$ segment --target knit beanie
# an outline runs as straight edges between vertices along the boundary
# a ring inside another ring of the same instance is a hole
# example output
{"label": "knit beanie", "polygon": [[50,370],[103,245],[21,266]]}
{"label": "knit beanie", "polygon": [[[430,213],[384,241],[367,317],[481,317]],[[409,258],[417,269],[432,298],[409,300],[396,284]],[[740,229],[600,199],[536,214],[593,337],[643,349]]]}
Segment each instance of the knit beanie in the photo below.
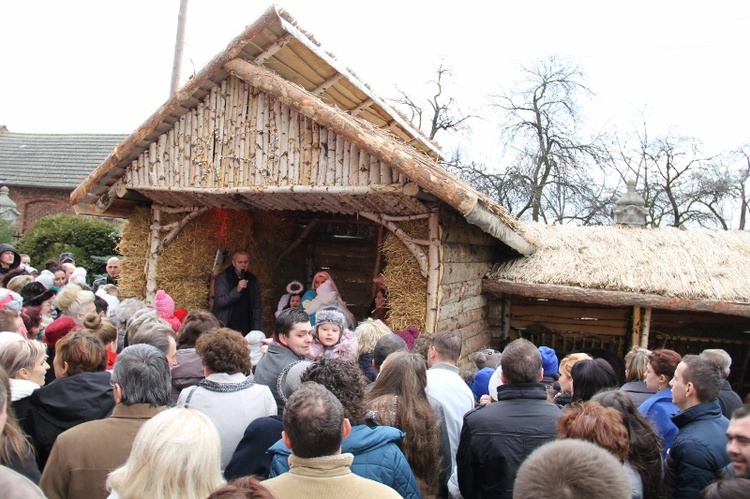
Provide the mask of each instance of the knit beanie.
{"label": "knit beanie", "polygon": [[154,308],[159,314],[174,315],[175,305],[174,300],[163,290],[158,290],[155,296],[154,304]]}
{"label": "knit beanie", "polygon": [[326,307],[316,312],[315,323],[315,330],[317,336],[317,328],[323,324],[333,324],[338,326],[342,335],[346,328],[347,322],[346,317],[341,309],[337,307],[332,306]]}
{"label": "knit beanie", "polygon": [[48,346],[53,349],[58,341],[76,327],[76,323],[71,317],[65,316],[61,316],[48,325],[45,329],[45,341]]}
{"label": "knit beanie", "polygon": [[552,376],[558,373],[558,360],[554,350],[546,346],[539,346],[538,349],[540,353],[542,358],[542,362],[545,376]]}
{"label": "knit beanie", "polygon": [[53,285],[54,275],[51,271],[45,269],[37,276],[36,281],[44,285],[46,289],[51,289]]}
{"label": "knit beanie", "polygon": [[0,309],[2,309],[16,312],[20,312],[23,306],[23,298],[18,294],[6,288],[0,288]]}
{"label": "knit beanie", "polygon": [[472,386],[472,391],[477,402],[483,395],[489,395],[489,383],[491,376],[495,373],[495,369],[490,367],[485,367],[476,373]]}

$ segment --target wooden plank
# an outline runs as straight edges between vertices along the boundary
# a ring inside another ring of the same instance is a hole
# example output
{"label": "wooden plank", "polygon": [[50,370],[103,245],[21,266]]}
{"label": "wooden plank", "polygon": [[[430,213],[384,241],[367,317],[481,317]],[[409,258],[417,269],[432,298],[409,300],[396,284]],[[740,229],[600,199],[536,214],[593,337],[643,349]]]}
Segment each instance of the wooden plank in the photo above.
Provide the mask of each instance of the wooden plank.
{"label": "wooden plank", "polygon": [[484,307],[468,311],[457,316],[451,317],[441,317],[438,323],[438,331],[453,331],[461,329],[477,322],[482,322],[487,323],[487,309]]}
{"label": "wooden plank", "polygon": [[603,308],[579,307],[563,307],[540,302],[533,304],[514,302],[514,313],[521,315],[532,315],[571,318],[579,318],[581,317],[594,318],[605,320],[623,320],[630,321],[631,309],[627,308]]}
{"label": "wooden plank", "polygon": [[443,273],[442,284],[449,284],[483,278],[491,268],[490,263],[464,263],[454,264],[445,262],[443,265]]}
{"label": "wooden plank", "polygon": [[542,324],[549,329],[560,331],[585,332],[610,336],[624,336],[628,330],[628,323],[622,322],[618,323],[614,321],[592,321],[588,322],[574,321],[566,321],[562,319],[557,319],[554,321],[548,318],[532,317],[518,317],[513,315],[510,322],[510,328],[526,328],[535,324]]}
{"label": "wooden plank", "polygon": [[441,318],[446,319],[457,316],[477,308],[486,308],[487,304],[487,299],[486,295],[478,295],[461,301],[442,305],[441,308]]}
{"label": "wooden plank", "polygon": [[445,304],[455,302],[465,299],[467,297],[481,294],[481,280],[476,279],[471,281],[466,281],[449,284],[444,284],[441,286],[442,298],[441,304]]}
{"label": "wooden plank", "polygon": [[443,243],[452,243],[469,244],[487,246],[496,246],[498,241],[489,236],[478,228],[473,226],[467,227],[455,226],[451,224],[443,223],[443,235],[442,239]]}
{"label": "wooden plank", "polygon": [[481,246],[464,244],[448,243],[443,243],[444,253],[444,261],[452,263],[469,263],[482,262],[495,263],[497,254],[494,248],[490,246]]}

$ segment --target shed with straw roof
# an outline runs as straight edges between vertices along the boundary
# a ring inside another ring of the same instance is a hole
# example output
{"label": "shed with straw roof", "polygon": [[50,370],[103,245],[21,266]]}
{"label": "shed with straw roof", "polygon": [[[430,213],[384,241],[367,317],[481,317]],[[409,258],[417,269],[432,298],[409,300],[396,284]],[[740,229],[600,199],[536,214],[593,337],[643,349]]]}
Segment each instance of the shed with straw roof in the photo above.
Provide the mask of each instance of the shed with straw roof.
{"label": "shed with straw roof", "polygon": [[358,320],[366,316],[373,293],[373,278],[383,272],[390,294],[390,326],[396,330],[416,325],[421,331],[454,330],[462,335],[467,352],[489,345],[486,298],[481,280],[500,256],[527,255],[535,251],[535,241],[527,236],[521,224],[503,208],[439,166],[440,150],[301,29],[287,12],[273,7],[247,28],[128,137],[75,190],[70,198],[78,214],[126,217],[120,249],[124,256],[121,293],[151,299],[160,287],[173,295],[178,307],[207,308],[211,276],[221,270],[232,250],[250,248],[252,270],[261,280],[265,331],[270,334],[275,305],[287,282],[294,279],[309,283],[315,270],[328,269]]}

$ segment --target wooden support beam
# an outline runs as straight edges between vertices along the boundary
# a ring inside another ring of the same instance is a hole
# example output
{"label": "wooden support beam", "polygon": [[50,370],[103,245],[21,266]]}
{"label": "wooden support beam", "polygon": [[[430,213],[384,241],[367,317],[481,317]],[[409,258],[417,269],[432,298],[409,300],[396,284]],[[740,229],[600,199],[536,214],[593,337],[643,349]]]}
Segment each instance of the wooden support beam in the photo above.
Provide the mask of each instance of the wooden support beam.
{"label": "wooden support beam", "polygon": [[353,116],[357,116],[363,112],[366,109],[374,104],[374,102],[372,99],[368,98],[356,107],[347,112]]}
{"label": "wooden support beam", "polygon": [[294,39],[293,35],[287,33],[271,45],[263,52],[254,58],[253,61],[255,64],[262,65],[269,59],[290,42]]}
{"label": "wooden support beam", "polygon": [[646,307],[643,314],[642,327],[640,342],[640,346],[643,348],[648,348],[648,344],[652,311],[652,308]]}
{"label": "wooden support beam", "polygon": [[440,235],[439,216],[438,211],[435,209],[430,212],[428,224],[429,232],[427,289],[426,298],[426,304],[425,327],[427,332],[436,332],[437,325],[439,314],[440,300],[441,263],[439,254],[440,240]]}
{"label": "wooden support beam", "polygon": [[152,304],[156,293],[157,281],[157,268],[161,228],[161,214],[160,209],[152,207],[151,213],[150,238],[149,250],[146,261],[146,268],[144,273],[146,276],[146,304]]}
{"label": "wooden support beam", "polygon": [[511,295],[604,305],[609,306],[637,306],[667,310],[682,310],[698,312],[705,312],[743,317],[750,317],[750,303],[732,302],[725,302],[714,300],[695,300],[629,292],[601,290],[559,285],[523,283],[500,280],[495,281],[486,279],[483,282],[483,291],[499,295]]}
{"label": "wooden support beam", "polygon": [[330,87],[343,78],[343,74],[338,73],[333,76],[317,87],[310,91],[314,95],[319,96],[326,92]]}
{"label": "wooden support beam", "polygon": [[642,329],[641,308],[637,306],[634,306],[632,315],[631,338],[631,347],[639,346],[641,337]]}
{"label": "wooden support beam", "polygon": [[[196,218],[209,210],[209,208],[205,207],[203,208],[197,208],[188,214],[181,220],[175,224],[170,224],[169,231],[160,243],[158,249],[159,254],[163,253],[169,244],[174,240],[190,221]],[[166,230],[166,226],[161,229]]]}
{"label": "wooden support beam", "polygon": [[422,276],[426,278],[428,277],[428,271],[429,267],[428,258],[424,251],[419,245],[418,243],[413,242],[412,238],[409,236],[392,222],[384,220],[380,215],[367,212],[360,212],[359,214],[363,217],[373,221],[382,225],[394,234],[406,247],[410,251],[417,261]]}

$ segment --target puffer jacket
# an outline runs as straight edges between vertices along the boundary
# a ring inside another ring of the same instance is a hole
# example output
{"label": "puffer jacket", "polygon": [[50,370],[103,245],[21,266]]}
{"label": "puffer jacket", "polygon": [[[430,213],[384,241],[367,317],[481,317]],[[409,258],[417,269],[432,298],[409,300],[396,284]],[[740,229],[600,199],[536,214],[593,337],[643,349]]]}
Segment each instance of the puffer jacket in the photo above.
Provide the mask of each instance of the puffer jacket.
{"label": "puffer jacket", "polygon": [[726,440],[725,434],[730,421],[721,414],[721,407],[716,399],[690,408],[673,416],[672,420],[679,429],[668,453],[665,465],[665,483],[670,490],[673,498],[678,499],[698,498],[703,488],[718,478],[723,478],[723,470],[731,463],[725,448]]}
{"label": "puffer jacket", "polygon": [[[391,487],[404,498],[419,499],[421,496],[413,473],[406,459],[397,444],[404,438],[405,434],[398,429],[388,426],[378,426],[359,425],[353,426],[349,435],[342,443],[342,453],[350,453],[354,455],[354,460],[350,470],[356,475],[373,480]],[[269,474],[269,479],[289,470],[288,458],[291,452],[279,439],[268,451],[273,457]]]}
{"label": "puffer jacket", "polygon": [[518,468],[527,456],[541,445],[556,438],[557,430],[556,425],[560,411],[558,406],[547,401],[547,393],[544,385],[540,383],[525,383],[521,384],[506,384],[498,387],[498,401],[465,414],[457,455],[458,482],[462,496],[466,499],[483,498],[513,498],[513,486]]}

